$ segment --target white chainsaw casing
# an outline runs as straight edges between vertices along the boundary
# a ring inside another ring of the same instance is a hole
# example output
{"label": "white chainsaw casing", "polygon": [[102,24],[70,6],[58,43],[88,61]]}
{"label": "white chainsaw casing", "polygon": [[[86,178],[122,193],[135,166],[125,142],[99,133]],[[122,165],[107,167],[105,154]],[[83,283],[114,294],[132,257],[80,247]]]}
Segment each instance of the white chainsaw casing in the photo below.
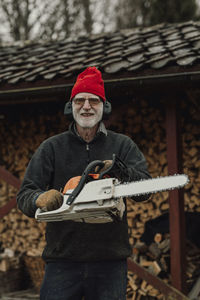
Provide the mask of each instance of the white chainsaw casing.
{"label": "white chainsaw casing", "polygon": [[112,198],[114,190],[114,183],[118,183],[117,179],[109,178],[105,179],[93,181],[86,184],[85,185],[79,194],[71,205],[66,204],[68,199],[73,190],[68,191],[64,196],[64,200],[62,205],[59,209],[52,211],[43,211],[39,209],[36,213],[36,217],[39,221],[43,221],[50,222],[54,221],[71,220],[80,222],[95,223],[103,223],[112,222],[115,218],[122,219],[125,208],[125,205],[122,197]]}
{"label": "white chainsaw casing", "polygon": [[[97,180],[89,182],[86,184],[85,185],[79,194],[76,198],[74,202],[74,204],[81,203],[85,203],[93,201],[103,200],[109,199],[113,197],[114,191],[114,184],[118,182],[117,179],[113,178],[107,178],[105,179]],[[99,201],[100,204],[101,201]]]}

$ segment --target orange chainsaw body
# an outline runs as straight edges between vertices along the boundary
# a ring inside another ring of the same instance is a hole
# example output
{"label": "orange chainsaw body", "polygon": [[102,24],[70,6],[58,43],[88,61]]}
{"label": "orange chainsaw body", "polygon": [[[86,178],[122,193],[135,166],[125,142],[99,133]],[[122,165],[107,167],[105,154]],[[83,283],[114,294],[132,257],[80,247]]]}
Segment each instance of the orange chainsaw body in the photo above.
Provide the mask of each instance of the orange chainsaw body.
{"label": "orange chainsaw body", "polygon": [[[64,188],[63,193],[64,194],[66,194],[68,190],[71,190],[76,188],[77,187],[82,176],[74,176],[76,177],[71,177],[73,178],[69,179]],[[88,175],[94,179],[98,179],[99,178],[99,174],[90,174]]]}

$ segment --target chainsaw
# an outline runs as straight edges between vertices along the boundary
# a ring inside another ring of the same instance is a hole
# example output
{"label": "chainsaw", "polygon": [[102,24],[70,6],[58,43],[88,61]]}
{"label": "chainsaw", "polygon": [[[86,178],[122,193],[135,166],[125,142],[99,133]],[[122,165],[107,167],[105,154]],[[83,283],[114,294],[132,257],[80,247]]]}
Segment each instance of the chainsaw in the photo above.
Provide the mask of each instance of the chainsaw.
{"label": "chainsaw", "polygon": [[38,208],[34,217],[39,221],[51,222],[58,221],[64,221],[69,220],[78,222],[95,223],[103,223],[112,222],[116,220],[121,220],[125,210],[124,197],[133,197],[180,188],[187,184],[189,180],[187,175],[183,174],[160,177],[131,182],[126,182],[129,178],[125,164],[113,153],[113,158],[112,165],[106,170],[99,174],[95,173],[94,169],[102,168],[104,165],[103,161],[95,160],[88,165],[81,176],[77,176],[70,179],[65,186],[63,192],[63,203],[61,207],[55,210],[49,211]]}

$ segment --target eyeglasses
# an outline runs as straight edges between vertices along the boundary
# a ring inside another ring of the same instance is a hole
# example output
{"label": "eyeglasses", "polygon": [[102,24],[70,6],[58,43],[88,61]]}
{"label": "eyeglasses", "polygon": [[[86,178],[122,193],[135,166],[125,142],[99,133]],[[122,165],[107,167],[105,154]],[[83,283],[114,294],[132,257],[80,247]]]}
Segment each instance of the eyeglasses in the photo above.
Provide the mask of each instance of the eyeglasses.
{"label": "eyeglasses", "polygon": [[90,106],[94,106],[99,104],[101,101],[99,98],[76,98],[72,101],[77,105],[83,106],[86,100],[88,100],[90,105]]}

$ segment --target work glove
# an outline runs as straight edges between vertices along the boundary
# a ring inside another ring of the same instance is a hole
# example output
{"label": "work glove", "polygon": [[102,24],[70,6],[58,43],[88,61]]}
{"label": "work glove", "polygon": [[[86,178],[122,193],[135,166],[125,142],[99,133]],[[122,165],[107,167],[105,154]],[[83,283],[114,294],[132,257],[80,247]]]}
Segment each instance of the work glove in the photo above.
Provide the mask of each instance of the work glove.
{"label": "work glove", "polygon": [[95,168],[95,172],[100,174],[105,171],[111,167],[113,161],[111,160],[105,160],[103,161],[104,165],[102,168],[98,166]]}
{"label": "work glove", "polygon": [[105,173],[105,175],[109,175],[108,176],[117,178],[118,180],[122,182],[126,182],[129,181],[129,174],[128,169],[124,163],[117,157],[115,156],[113,160],[105,160],[103,161],[104,165],[102,168],[98,166],[95,168],[95,172],[101,174],[101,173]]}
{"label": "work glove", "polygon": [[54,210],[59,208],[62,205],[63,201],[63,195],[58,191],[54,189],[52,189],[50,190],[39,195],[39,196],[36,200],[36,206],[42,209],[44,209],[44,208],[48,211]]}

